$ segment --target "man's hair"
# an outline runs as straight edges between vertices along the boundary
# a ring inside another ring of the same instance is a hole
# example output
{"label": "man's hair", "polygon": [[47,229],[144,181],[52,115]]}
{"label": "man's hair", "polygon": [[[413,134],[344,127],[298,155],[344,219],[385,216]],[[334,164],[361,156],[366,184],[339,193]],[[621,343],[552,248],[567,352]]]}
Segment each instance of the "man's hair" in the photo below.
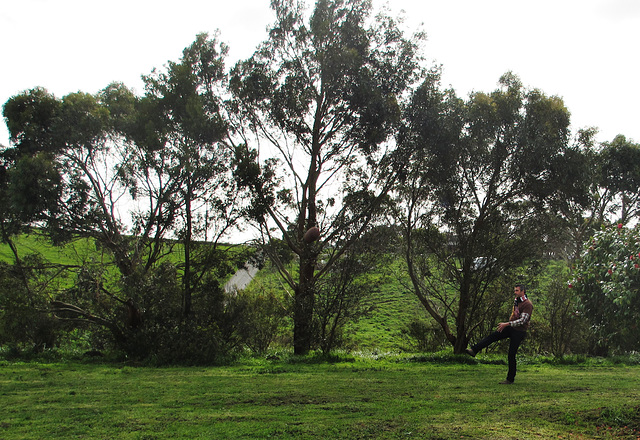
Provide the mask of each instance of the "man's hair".
{"label": "man's hair", "polygon": [[516,283],[514,287],[518,287],[521,291],[526,292],[526,289],[524,284],[518,283],[517,285]]}

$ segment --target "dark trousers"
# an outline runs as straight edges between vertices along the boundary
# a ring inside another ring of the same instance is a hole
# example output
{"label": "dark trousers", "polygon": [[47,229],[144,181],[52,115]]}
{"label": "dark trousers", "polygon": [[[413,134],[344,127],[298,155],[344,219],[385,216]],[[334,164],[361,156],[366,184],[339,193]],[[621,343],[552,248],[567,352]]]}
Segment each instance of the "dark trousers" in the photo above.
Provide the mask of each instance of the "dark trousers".
{"label": "dark trousers", "polygon": [[510,342],[508,354],[508,365],[509,367],[507,376],[507,380],[514,381],[516,374],[516,354],[521,343],[525,338],[526,332],[513,329],[512,327],[507,327],[501,332],[495,331],[470,348],[476,353],[477,353],[484,348],[495,342],[508,338],[510,339]]}

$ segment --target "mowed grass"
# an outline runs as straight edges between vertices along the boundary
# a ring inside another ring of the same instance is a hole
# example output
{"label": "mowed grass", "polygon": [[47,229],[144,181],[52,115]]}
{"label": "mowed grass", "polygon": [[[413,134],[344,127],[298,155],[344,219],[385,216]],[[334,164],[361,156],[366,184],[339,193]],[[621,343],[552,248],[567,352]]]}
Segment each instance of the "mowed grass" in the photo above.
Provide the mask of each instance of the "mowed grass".
{"label": "mowed grass", "polygon": [[417,362],[411,358],[346,357],[337,362],[311,362],[292,359],[267,361],[250,359],[231,366],[154,368],[90,363],[0,363],[0,439],[69,439],[73,438],[128,439],[405,439],[466,439],[640,438],[640,367],[619,365],[598,366],[531,364],[521,366],[515,385],[499,385],[506,372],[506,365],[475,362]]}

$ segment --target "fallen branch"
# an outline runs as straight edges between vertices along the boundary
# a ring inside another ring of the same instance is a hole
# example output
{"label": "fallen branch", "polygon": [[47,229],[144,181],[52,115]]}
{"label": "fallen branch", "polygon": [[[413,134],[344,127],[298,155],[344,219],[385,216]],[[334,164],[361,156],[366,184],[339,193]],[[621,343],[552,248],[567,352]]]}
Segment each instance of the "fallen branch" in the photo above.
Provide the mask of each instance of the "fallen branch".
{"label": "fallen branch", "polygon": [[[99,325],[105,327],[111,331],[117,341],[121,342],[126,339],[120,327],[111,321],[95,315],[77,306],[59,301],[52,301],[51,304],[53,315],[58,319],[67,321],[82,322],[87,322]],[[60,314],[68,314],[73,315],[70,317],[60,316]]]}

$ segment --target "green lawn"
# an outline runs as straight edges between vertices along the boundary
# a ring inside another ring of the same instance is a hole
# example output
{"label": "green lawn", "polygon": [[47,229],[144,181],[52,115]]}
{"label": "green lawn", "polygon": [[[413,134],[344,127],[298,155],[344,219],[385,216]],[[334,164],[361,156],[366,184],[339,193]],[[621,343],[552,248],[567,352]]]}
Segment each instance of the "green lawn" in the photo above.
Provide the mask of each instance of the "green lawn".
{"label": "green lawn", "polygon": [[506,373],[506,365],[452,359],[448,362],[414,362],[409,358],[345,358],[340,362],[316,362],[288,360],[249,360],[227,367],[198,367],[147,368],[107,364],[19,363],[0,361],[0,439],[116,438],[129,439],[252,439],[256,438],[335,439],[395,438],[438,439],[483,438],[487,439],[640,438],[640,366],[609,365],[555,365],[530,363],[521,365],[515,385],[497,385]]}

